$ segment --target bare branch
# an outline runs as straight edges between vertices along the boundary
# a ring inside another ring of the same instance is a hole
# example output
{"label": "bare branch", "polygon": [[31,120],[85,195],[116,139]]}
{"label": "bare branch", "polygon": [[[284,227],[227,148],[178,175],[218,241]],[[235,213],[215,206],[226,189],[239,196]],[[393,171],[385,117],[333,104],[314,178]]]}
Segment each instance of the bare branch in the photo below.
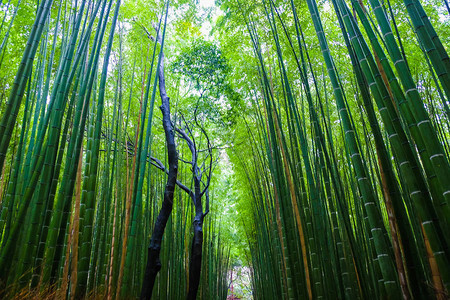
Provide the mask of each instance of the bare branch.
{"label": "bare branch", "polygon": [[187,161],[179,157],[178,159],[180,159],[178,160],[184,163],[192,165],[192,162],[191,161]]}
{"label": "bare branch", "polygon": [[207,177],[207,182],[204,189],[201,193],[201,196],[203,196],[208,189],[209,187],[212,175],[212,172],[213,158],[210,140],[204,128],[198,123],[197,116],[195,116],[195,121],[197,125],[205,136],[207,140],[208,149],[210,160],[209,169]]}
{"label": "bare branch", "polygon": [[[168,171],[164,165],[160,160],[156,158],[151,156],[150,158],[151,160],[150,164],[167,174],[168,174]],[[178,180],[177,179],[176,183],[182,190],[189,194],[190,197],[193,198],[194,194],[190,189]]]}
{"label": "bare branch", "polygon": [[150,40],[155,41],[155,38],[154,38],[146,27],[138,22],[134,19],[132,21],[144,30],[147,36]]}
{"label": "bare branch", "polygon": [[176,132],[180,135],[181,138],[185,140],[191,152],[192,156],[192,161],[191,163],[194,167],[194,169],[197,165],[197,157],[195,144],[193,141],[185,131],[177,127],[175,127]]}

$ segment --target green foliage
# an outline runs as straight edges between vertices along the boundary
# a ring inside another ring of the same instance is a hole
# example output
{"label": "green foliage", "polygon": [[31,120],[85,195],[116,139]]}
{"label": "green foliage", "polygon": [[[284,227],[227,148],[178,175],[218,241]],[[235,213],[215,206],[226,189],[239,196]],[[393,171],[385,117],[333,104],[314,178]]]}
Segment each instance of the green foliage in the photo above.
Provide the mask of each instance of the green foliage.
{"label": "green foliage", "polygon": [[[440,291],[448,294],[449,274],[449,170],[450,142],[448,59],[445,55],[450,46],[449,16],[443,0],[336,1],[251,1],[217,0],[214,7],[201,1],[180,0],[170,4],[164,51],[166,62],[166,84],[175,125],[199,123],[209,134],[215,158],[211,190],[211,211],[205,219],[202,276],[199,299],[225,298],[231,267],[251,273],[251,285],[243,296],[271,299],[313,298],[366,299],[409,293],[418,298],[431,299]],[[146,259],[146,244],[162,201],[166,174],[148,164],[151,155],[166,163],[165,139],[158,108],[152,113],[145,100],[155,87],[155,61],[161,48],[152,39],[165,2],[161,1],[127,0],[120,7],[112,44],[107,45],[113,15],[100,17],[101,10],[116,1],[54,1],[35,41],[36,52],[26,65],[31,71],[16,79],[24,95],[8,101],[37,13],[37,1],[15,0],[0,3],[1,41],[6,41],[0,50],[0,117],[3,121],[0,136],[4,164],[0,174],[0,279],[12,296],[20,290],[43,291],[52,284],[68,296],[73,295],[76,264],[83,265],[80,281],[93,296],[116,295],[124,271],[121,292],[138,295]],[[174,206],[162,244],[163,268],[157,280],[154,297],[160,299],[184,298],[188,285],[189,245],[193,234],[191,200],[176,188]],[[180,162],[179,181],[192,186],[190,165]],[[182,138],[175,138],[181,159],[188,161],[191,155]],[[205,139],[194,133],[200,149],[206,144]],[[208,151],[202,151],[198,159],[208,158]],[[128,252],[125,270],[120,263]],[[401,248],[395,248],[397,235]],[[438,265],[429,262],[432,255]],[[136,192],[140,202],[134,202]]]}
{"label": "green foliage", "polygon": [[183,87],[182,90],[186,96],[189,109],[184,113],[190,115],[196,114],[201,118],[208,119],[213,122],[219,122],[227,126],[236,121],[236,115],[241,105],[241,97],[230,85],[229,81],[230,73],[230,66],[219,47],[212,42],[206,41],[201,38],[196,38],[181,51],[175,60],[171,64],[170,69],[177,78]]}
{"label": "green foliage", "polygon": [[219,48],[212,43],[201,39],[196,39],[186,51],[181,52],[177,59],[172,64],[172,68],[173,72],[181,74],[194,84],[194,89],[201,95],[208,91],[209,95],[217,97],[223,86],[230,69]]}

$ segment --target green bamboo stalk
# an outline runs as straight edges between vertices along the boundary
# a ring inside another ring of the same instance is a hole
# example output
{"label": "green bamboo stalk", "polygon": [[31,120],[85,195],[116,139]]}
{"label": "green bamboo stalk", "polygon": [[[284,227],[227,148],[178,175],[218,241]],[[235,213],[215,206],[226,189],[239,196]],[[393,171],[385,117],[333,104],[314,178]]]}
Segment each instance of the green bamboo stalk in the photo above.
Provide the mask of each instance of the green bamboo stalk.
{"label": "green bamboo stalk", "polygon": [[12,132],[16,121],[17,115],[29,76],[32,65],[39,43],[52,4],[52,0],[48,0],[46,1],[42,1],[37,11],[36,18],[29,36],[25,50],[18,70],[15,79],[7,104],[0,123],[0,134],[1,138],[0,149],[0,170],[3,169],[4,161],[6,157],[6,153],[10,142]]}
{"label": "green bamboo stalk", "polygon": [[327,70],[332,83],[338,112],[341,119],[343,128],[345,133],[345,139],[349,149],[352,163],[358,180],[358,184],[367,214],[371,233],[375,246],[379,263],[388,297],[395,299],[399,294],[396,277],[396,272],[392,260],[389,255],[388,247],[382,233],[382,229],[383,225],[377,208],[375,204],[376,198],[372,189],[367,180],[367,174],[358,149],[355,137],[355,132],[350,122],[349,115],[345,103],[344,94],[338,81],[338,77],[326,40],[321,23],[316,3],[308,0],[307,2],[317,35],[319,39],[320,46],[327,66]]}
{"label": "green bamboo stalk", "polygon": [[[385,15],[380,9],[381,6],[378,0],[371,0],[370,3],[374,12],[381,30],[386,40],[386,44],[388,52],[394,62],[400,79],[406,92],[406,104],[410,109],[417,124],[418,131],[424,140],[428,141],[423,145],[428,153],[420,152],[422,160],[429,161],[438,181],[438,185],[436,188],[440,189],[441,199],[438,204],[442,213],[442,223],[448,228],[447,221],[450,215],[450,207],[448,204],[448,197],[450,197],[450,193],[445,193],[450,185],[449,179],[450,171],[450,167],[443,151],[442,146],[437,137],[435,131],[431,126],[430,120],[426,112],[422,101],[412,77],[402,57],[392,34],[392,31]],[[417,142],[417,137],[413,135],[413,139]]]}
{"label": "green bamboo stalk", "polygon": [[[78,264],[78,272],[77,285],[75,293],[76,297],[83,297],[88,292],[87,287],[87,279],[92,242],[92,228],[94,213],[96,183],[100,142],[102,120],[104,107],[105,89],[109,60],[120,6],[120,0],[117,1],[112,22],[110,32],[104,57],[103,67],[100,81],[98,102],[97,103],[97,110],[93,135],[93,143],[91,153],[91,157],[87,156],[86,162],[91,165],[86,168],[85,180],[83,182],[83,190],[81,202],[80,217],[80,221],[82,218],[83,229],[80,241],[81,245],[80,254]],[[101,45],[109,14],[112,4],[110,0],[105,17],[105,22],[101,30],[99,44]],[[96,61],[98,58],[100,46],[96,55]],[[89,142],[88,147],[89,150]]]}

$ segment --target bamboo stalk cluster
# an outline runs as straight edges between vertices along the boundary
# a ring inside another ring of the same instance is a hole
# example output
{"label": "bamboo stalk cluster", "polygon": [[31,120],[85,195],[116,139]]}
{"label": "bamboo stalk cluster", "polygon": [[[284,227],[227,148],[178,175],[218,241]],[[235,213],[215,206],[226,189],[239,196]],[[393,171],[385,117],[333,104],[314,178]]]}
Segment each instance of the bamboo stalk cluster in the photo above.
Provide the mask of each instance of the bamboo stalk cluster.
{"label": "bamboo stalk cluster", "polygon": [[[81,299],[88,297],[100,297],[122,299],[137,297],[141,288],[147,252],[147,243],[163,197],[165,173],[149,167],[151,151],[165,157],[164,145],[152,143],[153,109],[156,99],[157,78],[156,71],[161,63],[154,59],[162,52],[157,43],[142,35],[148,50],[134,55],[129,49],[128,33],[120,19],[121,0],[77,1],[79,2],[42,0],[37,8],[33,25],[7,102],[0,107],[0,169],[2,173],[0,187],[0,298],[7,298],[31,296]],[[157,280],[153,295],[159,299],[183,298],[187,293],[190,255],[189,244],[192,239],[192,205],[186,195],[176,192],[174,211],[168,222],[161,255],[164,267]],[[226,275],[229,256],[223,244],[215,217],[205,220],[203,262],[199,296],[210,299],[226,297]],[[181,178],[189,177],[189,172],[183,170]],[[14,9],[11,24],[18,11]],[[5,37],[15,34],[8,30]]]}
{"label": "bamboo stalk cluster", "polygon": [[[317,1],[306,0],[308,15],[298,16],[300,4],[293,0],[286,3],[269,0],[248,5],[239,4],[238,8],[250,37],[258,67],[257,83],[253,92],[254,117],[248,117],[255,125],[248,125],[252,161],[241,160],[253,198],[254,232],[249,231],[255,298],[280,299],[344,299],[445,299],[449,294],[449,214],[450,176],[448,142],[448,94],[445,87],[449,84],[448,55],[419,0],[403,2],[431,73],[434,95],[427,99],[421,92],[405,57],[393,14],[390,21],[384,5],[377,0],[369,0],[371,11],[360,1],[331,0],[329,10],[319,10]],[[352,76],[356,86],[349,87],[349,78],[341,75],[328,44],[329,40],[320,15],[332,9],[344,42],[343,47],[351,65]],[[308,46],[302,26],[307,21],[314,28],[317,50]],[[323,64],[323,76],[316,75],[318,61]],[[313,50],[322,57],[310,57]],[[356,106],[349,98],[357,99]]]}

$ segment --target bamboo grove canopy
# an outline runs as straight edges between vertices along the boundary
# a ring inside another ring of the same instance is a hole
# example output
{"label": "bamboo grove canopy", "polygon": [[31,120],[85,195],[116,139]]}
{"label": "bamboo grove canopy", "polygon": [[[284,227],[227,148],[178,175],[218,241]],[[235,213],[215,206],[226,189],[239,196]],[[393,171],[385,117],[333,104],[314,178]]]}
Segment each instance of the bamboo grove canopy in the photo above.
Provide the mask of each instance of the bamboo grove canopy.
{"label": "bamboo grove canopy", "polygon": [[[0,299],[82,299],[99,298],[134,299],[233,299],[237,297],[260,299],[448,299],[450,290],[450,102],[450,8],[447,0],[248,0],[187,1],[99,0],[0,0]],[[249,286],[240,288],[233,273],[237,270],[250,270]]]}

